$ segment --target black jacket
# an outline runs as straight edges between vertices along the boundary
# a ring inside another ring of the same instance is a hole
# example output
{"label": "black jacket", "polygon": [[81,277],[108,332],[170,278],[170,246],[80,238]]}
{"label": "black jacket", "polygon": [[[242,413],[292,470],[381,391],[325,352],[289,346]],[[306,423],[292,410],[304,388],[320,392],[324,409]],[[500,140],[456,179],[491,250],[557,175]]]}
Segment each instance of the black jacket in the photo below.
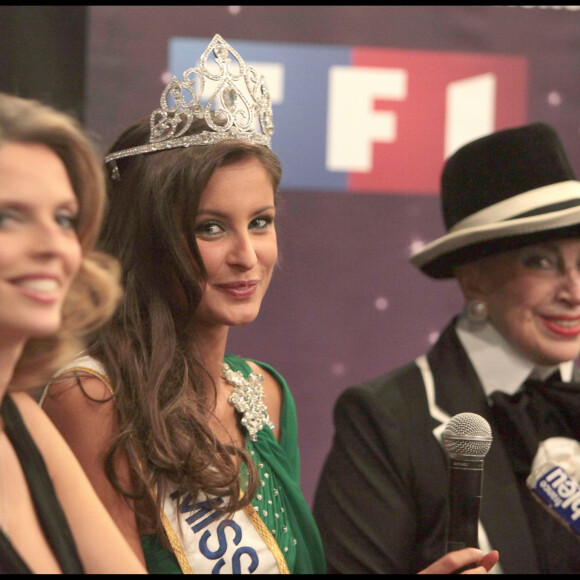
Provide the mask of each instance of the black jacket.
{"label": "black jacket", "polygon": [[[416,573],[444,555],[448,483],[447,455],[432,431],[445,420],[461,412],[477,413],[492,423],[491,411],[478,378],[456,334],[453,321],[444,331],[427,356],[434,380],[434,399],[430,408],[422,376],[417,364],[411,363],[359,386],[350,387],[339,397],[334,410],[335,432],[333,444],[322,471],[314,503],[314,514],[321,532],[330,572],[355,573]],[[499,550],[501,567],[505,573],[538,573],[540,569],[529,522],[521,502],[514,474],[502,442],[494,433],[494,441],[484,463],[483,493],[480,518],[492,548]],[[554,520],[557,530],[580,554],[580,542]]]}

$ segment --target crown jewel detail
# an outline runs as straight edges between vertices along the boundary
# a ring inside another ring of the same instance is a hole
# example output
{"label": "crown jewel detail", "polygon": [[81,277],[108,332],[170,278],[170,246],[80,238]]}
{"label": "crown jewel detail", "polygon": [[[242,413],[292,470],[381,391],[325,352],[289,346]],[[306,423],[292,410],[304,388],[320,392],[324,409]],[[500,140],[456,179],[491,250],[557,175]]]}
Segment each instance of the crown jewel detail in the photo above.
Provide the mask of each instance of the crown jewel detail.
{"label": "crown jewel detail", "polygon": [[[150,119],[150,139],[148,144],[114,152],[105,157],[106,163],[125,157],[179,147],[187,147],[193,145],[207,145],[230,139],[241,140],[269,147],[274,129],[270,93],[263,75],[259,75],[253,67],[247,66],[241,56],[217,33],[200,58],[199,66],[187,69],[183,74],[183,81],[172,75],[160,98],[160,107],[152,112]],[[198,134],[183,136],[196,118],[205,120],[213,131],[204,131]],[[203,101],[206,85],[215,88],[204,105]],[[170,95],[173,101],[173,106],[167,101]]]}

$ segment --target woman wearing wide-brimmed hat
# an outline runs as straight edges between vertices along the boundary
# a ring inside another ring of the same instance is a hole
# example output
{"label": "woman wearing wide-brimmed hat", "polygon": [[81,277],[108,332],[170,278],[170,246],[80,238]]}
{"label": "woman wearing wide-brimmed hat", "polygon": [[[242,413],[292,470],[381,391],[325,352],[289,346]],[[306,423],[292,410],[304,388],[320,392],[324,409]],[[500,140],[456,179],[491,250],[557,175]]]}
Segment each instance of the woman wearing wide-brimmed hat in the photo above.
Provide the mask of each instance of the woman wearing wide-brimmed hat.
{"label": "woman wearing wide-brimmed hat", "polygon": [[[479,548],[499,550],[501,570],[507,573],[568,573],[580,571],[580,541],[534,499],[525,481],[548,461],[565,459],[569,475],[578,479],[580,420],[580,375],[573,362],[580,353],[580,187],[557,135],[548,125],[538,123],[496,132],[465,145],[447,160],[442,175],[441,202],[447,233],[412,256],[410,261],[433,279],[456,278],[465,298],[465,310],[451,320],[429,352],[415,361],[367,383],[345,390],[335,407],[336,435],[316,493],[314,512],[322,534],[330,571],[351,572],[416,572],[441,555],[446,547],[448,464],[440,436],[447,421],[456,414],[467,412],[479,414],[491,424],[493,441],[485,462],[479,532]],[[544,379],[556,375],[551,384],[524,384],[528,378]]]}

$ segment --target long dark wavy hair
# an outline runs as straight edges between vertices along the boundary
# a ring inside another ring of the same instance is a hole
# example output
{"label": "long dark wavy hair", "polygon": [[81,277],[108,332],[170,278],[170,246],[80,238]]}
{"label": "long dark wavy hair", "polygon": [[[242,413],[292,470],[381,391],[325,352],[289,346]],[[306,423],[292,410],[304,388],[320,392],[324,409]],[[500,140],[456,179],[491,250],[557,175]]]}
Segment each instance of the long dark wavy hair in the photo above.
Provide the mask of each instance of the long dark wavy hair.
{"label": "long dark wavy hair", "polygon": [[[207,146],[184,147],[117,160],[121,179],[108,178],[109,206],[98,248],[115,255],[122,264],[123,300],[109,324],[94,335],[88,352],[102,363],[113,386],[119,430],[106,456],[105,467],[109,480],[125,497],[143,500],[150,506],[157,504],[150,514],[139,514],[147,524],[161,531],[161,500],[170,482],[179,492],[197,498],[200,492],[228,498],[224,512],[232,513],[249,504],[257,489],[257,472],[245,449],[219,442],[209,425],[215,398],[211,396],[212,380],[196,354],[197,331],[193,318],[202,296],[201,284],[205,279],[206,273],[196,242],[194,226],[201,195],[216,169],[246,158],[256,157],[267,171],[276,193],[281,177],[280,161],[269,148],[242,141],[231,140]],[[111,148],[112,152],[147,143],[149,136],[148,116],[125,131]],[[123,489],[115,470],[118,453],[126,457],[130,470],[133,490]],[[239,479],[240,460],[247,465],[248,484],[242,497]],[[210,129],[203,120],[192,124],[188,135]]]}

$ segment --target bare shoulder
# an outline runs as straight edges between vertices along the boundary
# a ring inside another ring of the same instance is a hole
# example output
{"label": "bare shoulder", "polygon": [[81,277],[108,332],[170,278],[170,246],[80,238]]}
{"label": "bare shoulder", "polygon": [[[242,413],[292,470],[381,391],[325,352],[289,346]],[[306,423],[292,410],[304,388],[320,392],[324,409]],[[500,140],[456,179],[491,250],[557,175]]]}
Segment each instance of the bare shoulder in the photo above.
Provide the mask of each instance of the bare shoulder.
{"label": "bare shoulder", "polygon": [[52,383],[47,390],[42,405],[45,412],[64,438],[95,485],[96,480],[103,470],[103,461],[118,430],[118,424],[115,403],[108,385],[102,379],[87,373],[76,373],[72,375],[67,375]]}
{"label": "bare shoulder", "polygon": [[35,400],[29,395],[23,392],[16,392],[9,395],[11,397],[18,409],[26,426],[35,439],[34,434],[47,429],[51,432],[54,428],[51,422]]}
{"label": "bare shoulder", "polygon": [[93,402],[98,403],[103,403],[108,401],[112,398],[113,392],[109,382],[103,377],[99,375],[81,371],[72,372],[71,371],[53,380],[46,389],[44,400],[52,399],[54,400],[73,399],[80,398],[81,395]]}
{"label": "bare shoulder", "polygon": [[268,410],[269,419],[275,425],[274,432],[278,441],[280,437],[279,427],[281,412],[283,401],[283,396],[282,387],[273,374],[264,368],[259,366],[254,361],[246,360],[247,364],[251,367],[253,373],[261,374],[264,378],[262,383],[264,391],[264,402]]}
{"label": "bare shoulder", "polygon": [[88,478],[71,449],[37,402],[25,393],[16,393],[11,396],[20,412],[27,428],[42,456],[55,489],[58,500],[64,511],[87,573],[144,573],[145,569],[96,494],[91,484],[93,480],[90,473]]}
{"label": "bare shoulder", "polygon": [[29,432],[45,461],[52,477],[61,473],[60,468],[64,466],[67,468],[74,462],[72,453],[50,419],[39,405],[32,397],[25,393],[13,393],[11,396],[18,409]]}
{"label": "bare shoulder", "polygon": [[15,393],[11,395],[22,416],[23,420],[43,459],[60,498],[64,498],[63,492],[71,490],[84,479],[84,474],[73,453],[51,420],[35,400],[25,393]]}
{"label": "bare shoulder", "polygon": [[139,559],[144,563],[139,531],[131,500],[127,500],[112,483],[107,474],[107,462],[111,460],[119,486],[127,490],[132,490],[131,470],[124,449],[119,450],[111,457],[110,455],[113,443],[119,432],[119,422],[116,403],[110,383],[105,376],[97,372],[76,369],[73,374],[68,372],[50,385],[44,400],[44,407],[48,415],[68,444],[82,467],[95,491]]}
{"label": "bare shoulder", "polygon": [[67,431],[76,427],[90,427],[91,422],[100,422],[106,419],[108,424],[114,413],[114,403],[110,386],[101,379],[93,375],[85,373],[77,373],[66,375],[53,382],[47,387],[42,404],[43,409],[68,440]]}

